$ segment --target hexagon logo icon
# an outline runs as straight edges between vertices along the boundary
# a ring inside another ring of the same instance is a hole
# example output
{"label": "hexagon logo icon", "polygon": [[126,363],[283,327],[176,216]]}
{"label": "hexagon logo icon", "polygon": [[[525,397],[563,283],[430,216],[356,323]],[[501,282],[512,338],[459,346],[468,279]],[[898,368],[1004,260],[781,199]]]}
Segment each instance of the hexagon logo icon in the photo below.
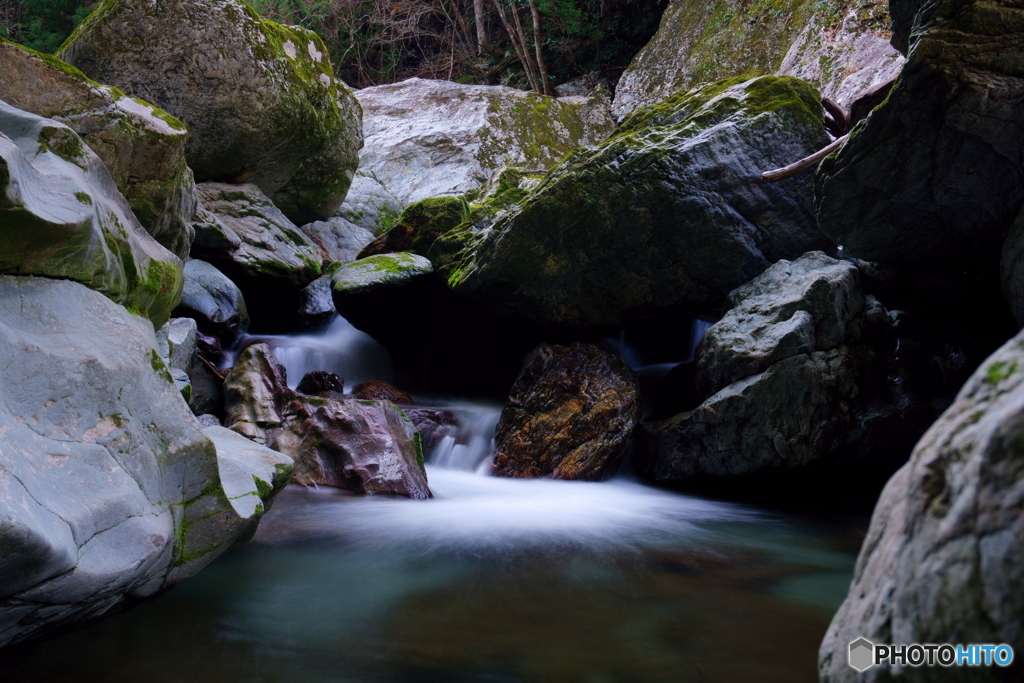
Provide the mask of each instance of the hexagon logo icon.
{"label": "hexagon logo icon", "polygon": [[865,638],[861,637],[849,644],[849,665],[857,671],[862,672],[870,668],[873,664],[874,645]]}

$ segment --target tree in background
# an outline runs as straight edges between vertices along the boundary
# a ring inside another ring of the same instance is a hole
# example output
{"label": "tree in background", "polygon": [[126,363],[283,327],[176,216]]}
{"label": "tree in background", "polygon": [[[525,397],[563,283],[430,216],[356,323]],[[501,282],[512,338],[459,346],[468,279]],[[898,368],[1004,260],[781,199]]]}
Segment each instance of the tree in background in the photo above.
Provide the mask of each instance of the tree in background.
{"label": "tree in background", "polygon": [[92,10],[93,2],[84,2],[80,0],[0,0],[0,30],[4,36],[44,53],[51,53],[57,50],[70,33]]}

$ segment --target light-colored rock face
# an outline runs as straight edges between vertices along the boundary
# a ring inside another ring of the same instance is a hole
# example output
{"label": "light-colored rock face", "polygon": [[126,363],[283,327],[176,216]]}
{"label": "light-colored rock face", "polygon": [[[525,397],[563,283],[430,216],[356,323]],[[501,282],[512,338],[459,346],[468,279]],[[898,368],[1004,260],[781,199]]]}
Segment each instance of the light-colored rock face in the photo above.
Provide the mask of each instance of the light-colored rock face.
{"label": "light-colored rock face", "polygon": [[218,183],[204,183],[196,186],[202,220],[196,223],[196,240],[192,252],[194,256],[210,263],[238,286],[244,296],[250,317],[255,324],[267,325],[277,316],[295,314],[298,308],[299,291],[321,275],[321,261],[325,255],[271,201],[255,184],[233,185]]}
{"label": "light-colored rock face", "polygon": [[383,288],[400,286],[412,279],[432,273],[433,267],[427,258],[411,253],[397,253],[367,257],[345,265],[337,269],[332,277],[332,288],[336,297],[346,296],[364,293]]}
{"label": "light-colored rock face", "polygon": [[199,259],[191,259],[185,263],[184,272],[185,281],[180,304],[175,310],[175,314],[192,318],[201,323],[207,333],[216,335],[229,344],[247,331],[249,324],[249,317],[243,294],[235,284],[212,265]]}
{"label": "light-colored rock face", "polygon": [[847,0],[825,3],[814,0],[779,0],[767,9],[763,3],[741,8],[726,0],[709,3],[694,0],[674,0],[663,15],[658,33],[635,57],[617,84],[612,111],[620,121],[639,109],[665,99],[681,89],[734,76],[770,74],[799,76],[816,84],[822,93],[847,105],[873,84],[887,81],[899,69],[900,55],[888,45],[888,19],[885,2],[854,3]]}
{"label": "light-colored rock face", "polygon": [[909,462],[889,481],[878,502],[857,563],[849,595],[833,619],[820,649],[820,672],[823,683],[893,681],[1011,681],[1013,671],[990,667],[904,667],[898,676],[887,667],[874,667],[860,675],[847,665],[848,644],[860,636],[876,644],[939,643],[1008,643],[1019,653],[1024,644],[1021,616],[1024,612],[1024,521],[1021,511],[1024,486],[1024,336],[1022,332],[984,362],[962,389],[955,402],[920,440]]}
{"label": "light-colored rock face", "polygon": [[162,325],[179,299],[183,281],[181,260],[157,243],[140,225],[103,164],[75,132],[63,124],[13,108],[0,101],[0,261],[0,273],[47,276],[78,281]]}
{"label": "light-colored rock face", "polygon": [[417,499],[430,498],[423,466],[422,442],[412,422],[390,402],[303,396],[288,388],[286,371],[266,344],[255,344],[243,351],[225,379],[226,413],[225,426],[246,437],[292,456],[295,460],[294,481],[301,484],[333,486],[360,493],[401,495]]}
{"label": "light-colored rock face", "polygon": [[358,162],[361,141],[359,106],[348,87],[336,78],[323,41],[312,31],[262,20],[244,0],[186,0],[169,4],[148,0],[104,0],[78,28],[57,55],[97,81],[115,85],[174,114],[188,126],[190,134],[185,156],[199,181],[254,182],[299,223],[330,217],[342,202]]}
{"label": "light-colored rock face", "polygon": [[854,257],[872,261],[907,264],[951,263],[958,267],[996,262],[1005,235],[1024,201],[1024,108],[1018,106],[1024,94],[1024,63],[1005,56],[1018,54],[1024,41],[1024,8],[1013,2],[943,0],[929,3],[915,20],[907,62],[886,101],[854,130],[844,147],[821,163],[815,178],[816,211],[822,231]]}
{"label": "light-colored rock face", "polygon": [[313,244],[319,247],[327,260],[346,263],[354,261],[361,250],[375,238],[373,233],[341,217],[334,217],[324,221],[317,221],[303,225],[299,228]]}
{"label": "light-colored rock face", "polygon": [[[550,168],[575,147],[595,144],[612,132],[614,124],[606,107],[583,98],[558,99],[504,87],[462,85],[447,81],[412,79],[398,83],[368,88],[356,92],[364,113],[365,145],[360,157],[357,191],[338,214],[375,232],[391,226],[385,222],[414,201],[438,196],[471,194],[479,190],[496,172],[509,165],[531,170]],[[380,206],[387,206],[389,212],[381,213]]]}
{"label": "light-colored rock face", "polygon": [[451,231],[436,242],[431,253],[461,251],[439,263],[439,269],[455,291],[501,311],[540,323],[580,327],[621,325],[675,309],[703,310],[720,307],[729,291],[755,277],[777,259],[795,257],[828,244],[813,222],[809,179],[805,175],[775,185],[758,182],[760,171],[797,160],[827,144],[828,137],[822,126],[817,93],[808,84],[793,78],[764,77],[748,81],[730,80],[683,94],[632,118],[596,150],[580,150],[554,169],[541,185],[489,228]]}
{"label": "light-colored rock face", "polygon": [[574,343],[571,347],[543,344],[525,359],[523,370],[512,389],[496,429],[493,473],[499,476],[518,477],[550,477],[556,479],[597,481],[613,475],[621,462],[640,415],[640,391],[637,376],[620,357],[590,344]]}
{"label": "light-colored rock face", "polygon": [[232,507],[220,485],[216,452],[178,393],[157,351],[152,325],[93,291],[68,280],[0,276],[0,497],[0,645],[23,640],[53,628],[102,614],[126,597],[147,598],[204,568],[243,536],[254,522],[252,513],[242,516]]}
{"label": "light-colored rock face", "polygon": [[847,340],[847,327],[863,314],[865,301],[860,288],[858,271],[852,263],[833,259],[820,252],[813,252],[793,261],[780,261],[749,283],[733,291],[729,297],[730,311],[707,331],[701,341],[697,360],[697,383],[705,395],[711,395],[735,381],[763,371],[772,364],[790,356],[834,348]]}
{"label": "light-colored rock face", "polygon": [[161,244],[183,259],[187,257],[193,234],[191,225],[196,203],[193,191],[193,176],[183,157],[188,132],[181,123],[168,114],[142,101],[129,98],[115,88],[99,85],[74,68],[55,58],[0,39],[0,99],[17,108],[64,123],[74,130],[101,159],[142,225]]}

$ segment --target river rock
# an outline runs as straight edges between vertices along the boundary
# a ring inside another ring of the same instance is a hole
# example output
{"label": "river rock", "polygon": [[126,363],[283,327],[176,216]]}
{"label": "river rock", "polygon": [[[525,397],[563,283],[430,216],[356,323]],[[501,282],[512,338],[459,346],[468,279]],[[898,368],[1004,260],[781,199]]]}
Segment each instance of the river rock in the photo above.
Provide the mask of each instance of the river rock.
{"label": "river rock", "polygon": [[618,82],[612,107],[616,119],[623,120],[643,107],[653,105],[673,95],[676,91],[741,74],[751,77],[764,74],[791,75],[811,81],[826,95],[848,108],[862,91],[894,76],[903,59],[887,42],[889,25],[885,2],[878,0],[863,3],[847,0],[825,3],[814,0],[784,0],[769,11],[757,4],[739,8],[726,0],[705,3],[694,0],[673,0],[665,11],[657,34],[633,59]]}
{"label": "river rock", "polygon": [[362,258],[382,254],[411,251],[422,256],[427,256],[429,250],[438,238],[469,220],[471,216],[470,206],[463,197],[439,197],[421,200],[410,205],[401,214],[392,228],[365,246],[357,257]]}
{"label": "river rock", "polygon": [[201,208],[202,222],[196,224],[196,237],[192,255],[209,262],[236,284],[243,294],[254,326],[273,329],[287,329],[291,327],[299,307],[300,291],[321,275],[322,252],[254,185],[231,185],[219,183],[205,183],[195,186]]}
{"label": "river rock", "polygon": [[763,77],[751,80],[733,79],[682,94],[624,124],[615,135],[595,149],[574,152],[516,207],[483,231],[452,231],[465,241],[457,257],[443,264],[442,274],[456,293],[478,301],[498,311],[547,325],[620,328],[626,324],[668,313],[713,309],[720,306],[728,292],[763,272],[774,260],[794,257],[827,244],[813,220],[810,179],[804,175],[771,185],[758,182],[762,170],[787,164],[828,144],[815,89],[795,78]]}
{"label": "river rock", "polygon": [[382,400],[405,406],[415,405],[414,401],[409,394],[385,381],[379,380],[369,380],[360,383],[352,388],[352,398],[364,400]]}
{"label": "river rock", "polygon": [[411,421],[391,402],[303,396],[288,388],[285,368],[276,360],[267,344],[253,344],[242,352],[225,380],[226,412],[225,426],[255,441],[292,456],[296,460],[294,481],[301,484],[333,486],[367,494],[390,494],[422,499],[431,497],[423,468],[422,442]]}
{"label": "river rock", "polygon": [[1000,264],[1001,283],[1005,299],[1019,327],[1024,327],[1024,213],[1020,213],[1013,223],[1003,245]]}
{"label": "river rock", "polygon": [[502,86],[464,85],[448,81],[415,79],[363,89],[355,93],[363,109],[366,144],[360,154],[358,192],[353,204],[346,202],[338,214],[376,233],[387,229],[396,214],[417,200],[447,195],[462,195],[478,191],[495,172],[508,165],[531,169],[548,169],[576,146],[595,144],[611,133],[615,126],[609,111],[598,102],[582,98],[558,99]]}
{"label": "river rock", "polygon": [[1019,53],[1024,40],[1024,10],[1011,2],[942,0],[929,4],[916,18],[907,61],[888,98],[857,128],[839,152],[823,161],[815,177],[817,212],[820,228],[851,256],[867,260],[903,264],[952,265],[960,269],[974,265],[990,267],[998,261],[1003,238],[1024,200],[1024,108],[1019,106],[1024,93],[1024,63],[1005,56]]}
{"label": "river rock", "polygon": [[222,338],[230,343],[246,332],[249,325],[249,315],[242,292],[234,283],[212,265],[199,259],[191,259],[185,262],[184,271],[185,280],[180,303],[174,312],[176,316],[194,318],[204,331]]}
{"label": "river rock", "polygon": [[298,224],[330,217],[342,202],[355,171],[362,142],[359,105],[348,87],[336,78],[324,42],[313,32],[297,26],[284,26],[261,18],[245,0],[186,0],[159,7],[145,0],[103,0],[65,43],[58,56],[100,82],[111,84],[153,103],[182,120],[190,131],[185,155],[198,180],[257,184]]}
{"label": "river rock", "polygon": [[728,297],[730,309],[721,320],[709,328],[702,338],[697,359],[697,384],[707,397],[735,381],[762,372],[774,363],[789,357],[837,347],[850,337],[857,337],[859,329],[848,335],[848,328],[864,315],[865,299],[860,287],[858,270],[852,263],[833,259],[820,252],[811,252],[793,261],[781,260],[749,283],[734,290]]}
{"label": "river rock", "polygon": [[555,479],[598,481],[612,475],[623,459],[631,436],[640,416],[640,398],[638,378],[620,357],[590,344],[574,343],[569,347],[543,344],[526,358],[522,372],[513,387],[496,429],[493,474],[515,478],[549,476]]}
{"label": "river rock", "polygon": [[327,398],[344,398],[344,379],[336,374],[324,371],[311,371],[304,375],[297,386],[296,391],[302,394]]}
{"label": "river rock", "polygon": [[196,206],[193,176],[185,161],[184,150],[188,133],[182,123],[167,113],[140,100],[129,98],[115,88],[101,85],[89,79],[77,69],[55,58],[0,38],[0,99],[17,108],[64,123],[80,135],[87,146],[99,156],[144,228],[161,244],[182,259],[187,258],[193,236],[192,221]]}
{"label": "river rock", "polygon": [[0,273],[64,278],[81,282],[151,320],[157,328],[167,320],[181,294],[183,281],[181,261],[158,243],[142,228],[99,157],[67,125],[13,108],[0,101],[0,209],[4,214],[0,237]]}
{"label": "river rock", "polygon": [[1020,513],[1024,482],[1020,474],[1024,465],[1024,332],[1015,337],[983,363],[963,387],[955,402],[919,441],[910,460],[887,484],[876,506],[855,570],[849,595],[834,617],[821,646],[819,665],[822,682],[863,681],[1012,681],[1015,665],[1007,671],[994,667],[903,667],[898,676],[889,666],[873,667],[861,675],[847,665],[849,643],[862,636],[876,645],[922,643],[1007,643],[1019,653],[1024,646],[1020,615],[1024,612],[1024,518]]}
{"label": "river rock", "polygon": [[[0,572],[0,647],[101,615],[125,601],[151,597],[199,571],[250,533],[259,511],[238,511],[223,488],[216,451],[178,394],[158,353],[152,325],[93,291],[70,280],[0,276],[0,429]],[[269,480],[275,489],[284,484],[285,472]]]}
{"label": "river rock", "polygon": [[300,231],[323,252],[324,258],[332,262],[347,263],[356,260],[360,251],[374,239],[374,234],[367,230],[341,217],[333,217],[324,221],[317,221],[300,226]]}
{"label": "river rock", "polygon": [[236,546],[250,539],[257,528],[259,517],[270,508],[275,497],[291,481],[295,461],[289,456],[259,445],[233,431],[222,427],[218,424],[210,424],[203,427],[203,432],[216,446],[220,481],[225,495],[240,518],[252,520],[248,528],[240,533]]}
{"label": "river rock", "polygon": [[327,325],[334,319],[336,312],[333,300],[332,281],[334,271],[344,263],[336,262],[328,266],[322,275],[307,286],[300,294],[298,317],[302,329],[314,329],[321,328]]}

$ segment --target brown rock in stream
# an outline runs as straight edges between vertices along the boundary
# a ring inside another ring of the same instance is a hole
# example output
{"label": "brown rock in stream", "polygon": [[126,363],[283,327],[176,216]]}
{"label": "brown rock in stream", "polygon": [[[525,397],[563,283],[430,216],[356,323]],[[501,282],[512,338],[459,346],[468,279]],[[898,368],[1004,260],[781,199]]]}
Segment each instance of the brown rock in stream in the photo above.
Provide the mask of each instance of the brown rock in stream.
{"label": "brown rock in stream", "polygon": [[529,355],[514,386],[497,427],[495,439],[496,451],[493,471],[496,475],[511,477],[535,477],[550,476],[555,479],[600,480],[612,474],[621,462],[640,413],[640,397],[638,379],[622,358],[590,344],[574,343],[571,347],[543,344]]}

